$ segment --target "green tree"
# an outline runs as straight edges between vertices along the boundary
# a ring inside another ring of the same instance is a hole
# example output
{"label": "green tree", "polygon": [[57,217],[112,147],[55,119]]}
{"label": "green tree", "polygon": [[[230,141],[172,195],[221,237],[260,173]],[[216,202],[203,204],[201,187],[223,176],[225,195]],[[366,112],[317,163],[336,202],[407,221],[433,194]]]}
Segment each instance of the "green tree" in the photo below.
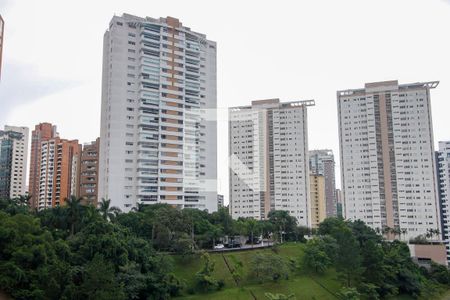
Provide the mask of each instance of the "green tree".
{"label": "green tree", "polygon": [[74,196],[69,197],[71,198],[66,198],[65,201],[65,205],[67,208],[67,214],[68,222],[70,225],[70,234],[74,236],[76,228],[78,226],[81,220],[81,209],[82,211],[81,204],[81,198],[77,198]]}
{"label": "green tree", "polygon": [[102,198],[101,202],[98,203],[98,210],[104,219],[105,220],[112,220],[119,212],[120,214],[120,210],[118,207],[112,206],[111,208],[111,200]]}
{"label": "green tree", "polygon": [[208,253],[204,252],[201,257],[204,261],[204,265],[200,271],[196,273],[196,280],[198,288],[203,291],[208,291],[217,289],[219,287],[219,283],[217,279],[214,278],[212,274],[214,270],[215,266],[215,265],[214,261],[212,261]]}
{"label": "green tree", "polygon": [[268,216],[269,220],[273,225],[274,229],[277,233],[280,239],[280,243],[284,242],[283,241],[283,236],[285,236],[287,240],[295,240],[295,229],[297,225],[297,218],[290,216],[288,211],[278,210],[274,210],[270,211]]}
{"label": "green tree", "polygon": [[260,233],[260,226],[257,220],[256,220],[252,218],[247,218],[243,220],[243,224],[242,224],[246,233],[248,236],[251,243],[253,249],[254,243],[254,235]]}
{"label": "green tree", "polygon": [[343,287],[339,292],[338,295],[339,299],[346,300],[358,300],[362,299],[359,297],[361,296],[359,292],[358,292],[356,288],[347,287]]}
{"label": "green tree", "polygon": [[338,246],[336,255],[335,262],[336,269],[341,276],[346,286],[350,287],[358,283],[360,279],[363,269],[361,265],[361,253],[359,245],[356,239],[353,235],[351,230],[347,227],[344,227],[341,231],[333,233],[335,238]]}
{"label": "green tree", "polygon": [[278,255],[270,253],[256,253],[252,258],[250,262],[250,268],[251,272],[259,282],[263,282],[271,280],[276,281],[282,278],[288,278],[289,274],[289,270],[287,265],[285,261]]}
{"label": "green tree", "polygon": [[315,238],[308,241],[306,245],[303,257],[303,266],[307,269],[311,270],[317,274],[322,274],[332,265],[332,261],[326,252],[326,246],[324,241],[318,238]]}
{"label": "green tree", "polygon": [[114,269],[113,265],[108,261],[105,260],[102,255],[96,254],[90,262],[86,264],[85,271],[83,275],[83,282],[81,285],[79,290],[82,298],[91,300],[127,299],[123,290],[123,285],[116,281]]}

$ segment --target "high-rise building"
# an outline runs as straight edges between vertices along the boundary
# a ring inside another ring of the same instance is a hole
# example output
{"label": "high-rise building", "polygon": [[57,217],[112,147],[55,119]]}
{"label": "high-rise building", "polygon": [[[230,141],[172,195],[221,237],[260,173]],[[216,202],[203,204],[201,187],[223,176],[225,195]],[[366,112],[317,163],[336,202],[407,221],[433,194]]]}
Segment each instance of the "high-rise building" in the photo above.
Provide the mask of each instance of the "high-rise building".
{"label": "high-rise building", "polygon": [[224,207],[224,196],[220,194],[218,194],[217,197],[217,202],[218,208]]}
{"label": "high-rise building", "polygon": [[447,251],[447,261],[450,261],[450,141],[440,141],[439,144],[439,149],[437,152],[437,158],[438,186],[440,204],[441,222],[441,229],[442,237],[446,245]]}
{"label": "high-rise building", "polygon": [[326,210],[326,187],[325,189],[326,181],[325,176],[321,175],[310,175],[310,182],[311,204],[310,208],[311,214],[311,228],[318,228],[319,224],[327,217]]}
{"label": "high-rise building", "polygon": [[36,125],[34,130],[32,132],[31,137],[30,160],[29,186],[28,187],[30,199],[30,203],[33,208],[38,208],[39,190],[40,182],[39,184],[40,168],[41,146],[42,142],[58,136],[56,129],[56,127],[49,123],[41,123]]}
{"label": "high-rise building", "polygon": [[313,100],[280,103],[279,99],[253,101],[251,106],[233,107],[229,109],[229,149],[230,159],[229,163],[230,171],[230,211],[233,218],[244,217],[251,217],[257,219],[265,219],[271,210],[285,210],[297,219],[300,225],[311,226],[310,212],[309,169],[307,124],[307,107],[315,104]]}
{"label": "high-rise building", "polygon": [[127,212],[138,203],[149,204],[164,202],[174,206],[204,209],[211,211],[217,210],[217,139],[216,114],[217,97],[216,92],[216,43],[207,39],[204,34],[195,32],[186,27],[177,19],[171,17],[155,19],[149,17],[143,18],[125,14],[113,17],[104,36],[101,131],[100,142],[99,187],[99,198],[111,199],[111,204]]}
{"label": "high-rise building", "polygon": [[335,181],[335,165],[334,156],[332,150],[324,149],[326,150],[315,150],[309,151],[309,155],[310,171],[312,175],[319,175],[324,176],[325,195],[326,205],[326,217],[333,217],[337,216],[337,206],[335,190],[336,190]]}
{"label": "high-rise building", "polygon": [[26,194],[26,175],[28,151],[28,127],[7,126],[6,124],[3,131],[0,131],[0,198],[14,198]]}
{"label": "high-rise building", "polygon": [[336,197],[337,211],[337,217],[342,218],[343,216],[343,204],[342,193],[340,189],[336,189],[335,193]]}
{"label": "high-rise building", "polygon": [[1,15],[0,16],[0,79],[1,79],[2,61],[3,51],[4,41],[3,43],[4,31],[4,24],[5,24],[3,19]]}
{"label": "high-rise building", "polygon": [[67,140],[56,137],[41,142],[39,160],[40,170],[38,179],[39,185],[38,209],[43,209],[65,204],[65,200],[73,195],[79,197],[79,181],[81,154],[81,146],[77,140]]}
{"label": "high-rise building", "polygon": [[427,82],[399,85],[397,81],[385,81],[387,82],[366,83],[365,88],[337,91],[342,185],[344,204],[344,217],[353,220],[360,219],[373,228],[391,228],[407,232],[404,237],[409,238],[424,234],[431,229],[435,230],[440,228],[439,211],[437,198],[434,149],[430,99],[430,89],[435,88],[439,82]]}
{"label": "high-rise building", "polygon": [[99,146],[100,140],[98,137],[96,140],[88,144],[83,145],[83,148],[81,156],[80,177],[80,186],[79,197],[83,198],[83,202],[87,204],[91,204],[97,207],[98,200],[97,196],[98,188],[98,178]]}

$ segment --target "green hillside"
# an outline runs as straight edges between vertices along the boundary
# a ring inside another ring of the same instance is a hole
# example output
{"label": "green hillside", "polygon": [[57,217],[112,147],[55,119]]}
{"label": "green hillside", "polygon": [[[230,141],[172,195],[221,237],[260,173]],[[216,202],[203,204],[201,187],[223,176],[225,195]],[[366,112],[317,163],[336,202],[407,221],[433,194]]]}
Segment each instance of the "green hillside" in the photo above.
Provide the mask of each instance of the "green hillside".
{"label": "green hillside", "polygon": [[[335,271],[330,271],[319,277],[312,277],[299,271],[291,271],[289,279],[259,284],[250,278],[250,272],[249,267],[251,257],[260,252],[273,252],[269,249],[264,250],[242,251],[222,254],[218,253],[211,254],[211,258],[215,263],[214,277],[218,279],[223,279],[225,283],[225,288],[221,291],[212,293],[188,295],[186,292],[180,299],[251,299],[251,291],[259,299],[265,299],[264,293],[268,292],[275,293],[289,294],[293,293],[299,299],[337,299],[334,295],[340,288],[340,283],[337,281]],[[183,279],[187,285],[186,291],[194,287],[195,275],[202,267],[202,261],[200,257],[191,255],[183,258],[179,256],[175,256],[175,275],[179,278]],[[288,263],[292,263],[293,258],[296,263],[301,259],[303,252],[304,244],[289,243],[279,247],[278,254]],[[231,266],[235,260],[243,263],[243,278],[241,282],[241,287],[237,287],[225,263],[224,257]]]}

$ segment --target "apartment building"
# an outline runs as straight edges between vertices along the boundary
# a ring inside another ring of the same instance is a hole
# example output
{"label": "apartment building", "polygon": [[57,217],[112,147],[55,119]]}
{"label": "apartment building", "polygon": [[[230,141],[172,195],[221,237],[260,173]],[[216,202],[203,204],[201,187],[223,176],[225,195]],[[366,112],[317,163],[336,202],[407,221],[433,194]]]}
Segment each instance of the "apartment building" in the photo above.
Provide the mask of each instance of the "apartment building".
{"label": "apartment building", "polygon": [[440,202],[441,224],[441,234],[446,246],[447,259],[450,263],[450,141],[439,141],[439,149],[437,152],[437,164],[436,162],[437,169],[439,198]]}
{"label": "apartment building", "polygon": [[80,184],[79,197],[83,198],[83,202],[87,204],[91,204],[97,207],[98,199],[98,172],[99,152],[99,148],[100,140],[98,137],[96,140],[90,143],[84,144],[81,155],[80,172]]}
{"label": "apartment building", "polygon": [[43,209],[65,204],[65,200],[73,195],[79,198],[79,187],[80,183],[79,179],[81,156],[81,146],[77,140],[67,140],[56,137],[41,142],[39,158],[39,164],[40,168],[39,175],[39,190],[37,204],[37,209]]}
{"label": "apartment building", "polygon": [[336,189],[335,191],[337,207],[337,217],[343,218],[343,202],[342,191],[340,189]]}
{"label": "apartment building", "polygon": [[267,218],[268,214],[271,210],[284,210],[296,217],[300,225],[311,226],[310,207],[309,165],[307,123],[307,107],[314,105],[314,100],[306,101],[282,102],[278,99],[256,100],[249,106],[233,107],[229,109],[229,141],[230,211],[233,218],[244,217],[250,217],[258,220]]}
{"label": "apartment building", "polygon": [[128,211],[137,204],[168,203],[181,208],[188,207],[213,211],[217,210],[217,144],[216,111],[217,100],[216,89],[216,43],[207,39],[206,35],[196,32],[185,26],[176,18],[145,18],[124,14],[113,17],[104,36],[100,150],[99,175],[99,198],[111,199],[111,205],[116,206],[124,211]]}
{"label": "apartment building", "polygon": [[437,198],[433,133],[431,113],[430,92],[439,82],[424,82],[408,84],[398,84],[398,80],[385,82],[367,83],[364,88],[337,91],[342,188],[344,204],[343,211],[345,218],[353,220],[362,219],[369,227],[382,229],[387,227],[406,231],[406,239],[427,233],[427,230],[440,228],[439,209]]}
{"label": "apartment building", "polygon": [[323,150],[315,150],[309,151],[310,165],[310,171],[312,175],[324,176],[325,197],[326,203],[326,217],[337,217],[337,204],[335,190],[336,190],[335,179],[335,165],[334,156],[332,150],[325,149]]}
{"label": "apartment building", "polygon": [[31,135],[30,160],[30,170],[29,177],[28,190],[30,198],[30,203],[33,208],[38,208],[39,192],[40,182],[39,184],[40,171],[41,143],[48,140],[59,136],[57,132],[56,126],[49,123],[41,123],[36,125]]}
{"label": "apartment building", "polygon": [[320,223],[327,217],[326,204],[326,181],[325,176],[321,175],[310,175],[310,182],[311,204],[311,228],[318,228]]}
{"label": "apartment building", "polygon": [[29,131],[27,127],[21,127],[4,125],[4,131],[0,131],[0,198],[14,198],[26,194],[26,176],[27,168],[28,146],[28,133]]}
{"label": "apartment building", "polygon": [[224,195],[218,194],[217,197],[217,202],[218,208],[224,207]]}

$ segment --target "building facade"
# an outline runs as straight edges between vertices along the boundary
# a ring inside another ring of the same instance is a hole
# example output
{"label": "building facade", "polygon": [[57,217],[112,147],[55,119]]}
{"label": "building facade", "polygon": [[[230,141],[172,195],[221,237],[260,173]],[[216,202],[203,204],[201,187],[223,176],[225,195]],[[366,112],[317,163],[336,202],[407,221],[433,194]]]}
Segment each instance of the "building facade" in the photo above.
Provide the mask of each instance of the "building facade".
{"label": "building facade", "polygon": [[337,209],[337,217],[342,218],[343,216],[343,204],[342,193],[340,189],[336,189],[335,193],[336,197]]}
{"label": "building facade", "polygon": [[88,144],[83,145],[81,156],[80,173],[80,184],[79,197],[83,198],[83,202],[87,204],[91,204],[97,207],[98,199],[98,172],[99,152],[99,148],[100,140],[98,137],[96,140]]}
{"label": "building facade", "polygon": [[6,124],[3,131],[0,131],[0,198],[14,198],[26,194],[26,179],[28,150],[28,127],[7,126]]}
{"label": "building facade", "polygon": [[233,218],[244,217],[250,217],[258,220],[267,218],[268,214],[271,210],[285,210],[297,219],[300,225],[311,226],[310,212],[309,169],[307,124],[307,106],[314,105],[314,100],[281,103],[278,99],[265,100],[253,101],[251,106],[234,107],[229,109],[229,141],[230,211]]}
{"label": "building facade", "polygon": [[437,158],[438,186],[440,204],[441,220],[441,230],[442,238],[446,246],[447,260],[450,261],[450,141],[440,141],[439,144],[439,149],[437,152]]}
{"label": "building facade", "polygon": [[39,161],[40,170],[39,171],[39,180],[38,209],[42,209],[49,208],[65,204],[65,200],[73,195],[79,197],[79,182],[81,154],[81,146],[77,140],[67,140],[56,137],[41,142]]}
{"label": "building facade", "polygon": [[3,19],[1,15],[0,16],[0,79],[1,79],[2,61],[3,51],[4,43],[3,38],[4,40],[4,24],[5,24]]}
{"label": "building facade", "polygon": [[335,163],[334,156],[332,150],[324,149],[326,150],[315,150],[309,151],[309,155],[310,171],[312,175],[319,175],[324,176],[325,193],[326,205],[326,217],[337,217],[337,204],[335,190],[336,190],[335,181]]}
{"label": "building facade", "polygon": [[224,195],[218,194],[217,197],[217,202],[218,208],[224,207]]}
{"label": "building facade", "polygon": [[34,208],[38,208],[40,183],[39,182],[40,173],[41,149],[41,143],[50,139],[58,136],[56,129],[56,127],[49,123],[41,123],[36,125],[31,135],[30,158],[30,170],[29,177],[28,190],[30,198],[30,205]]}
{"label": "building facade", "polygon": [[439,210],[437,198],[434,149],[430,101],[430,90],[436,87],[439,82],[428,82],[399,85],[397,81],[385,81],[387,82],[366,83],[365,88],[341,91],[337,91],[342,187],[344,203],[343,212],[345,218],[355,220],[360,219],[373,228],[383,229],[388,227],[406,232],[405,237],[410,238],[427,233],[428,230],[440,228]]}
{"label": "building facade", "polygon": [[325,176],[321,175],[310,175],[310,182],[311,204],[311,228],[318,228],[319,224],[327,217],[326,204],[326,181]]}
{"label": "building facade", "polygon": [[204,209],[211,211],[217,210],[217,146],[216,107],[217,103],[216,86],[216,43],[207,39],[205,35],[193,31],[186,27],[177,19],[171,17],[155,19],[149,17],[143,18],[125,14],[121,16],[114,16],[104,36],[102,99],[99,176],[99,198],[111,199],[111,204],[127,212],[138,203],[149,204],[164,202],[174,206]]}

